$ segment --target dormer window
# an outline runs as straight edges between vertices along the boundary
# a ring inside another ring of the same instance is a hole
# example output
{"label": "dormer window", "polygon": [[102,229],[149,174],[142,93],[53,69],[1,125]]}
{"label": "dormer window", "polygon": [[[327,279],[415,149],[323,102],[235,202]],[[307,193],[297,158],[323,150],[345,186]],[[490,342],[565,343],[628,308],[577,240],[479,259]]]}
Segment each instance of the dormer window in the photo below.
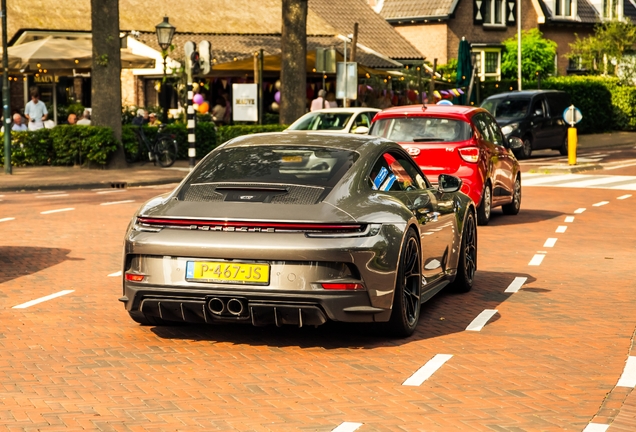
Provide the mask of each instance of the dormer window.
{"label": "dormer window", "polygon": [[505,25],[505,2],[502,0],[484,0],[483,7],[483,25]]}
{"label": "dormer window", "polygon": [[607,20],[621,20],[623,15],[622,1],[618,0],[603,0],[603,6],[602,17]]}
{"label": "dormer window", "polygon": [[573,0],[555,0],[555,15],[557,16],[568,17],[572,16],[572,6]]}

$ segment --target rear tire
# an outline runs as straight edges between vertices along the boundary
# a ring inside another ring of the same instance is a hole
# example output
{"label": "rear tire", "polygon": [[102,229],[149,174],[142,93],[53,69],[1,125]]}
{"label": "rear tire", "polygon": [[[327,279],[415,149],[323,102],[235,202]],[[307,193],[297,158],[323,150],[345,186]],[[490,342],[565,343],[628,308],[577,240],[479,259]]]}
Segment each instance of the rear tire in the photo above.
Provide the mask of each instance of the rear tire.
{"label": "rear tire", "polygon": [[484,226],[488,224],[491,216],[492,208],[492,189],[489,182],[485,184],[482,196],[481,202],[477,211],[477,221],[480,226]]}
{"label": "rear tire", "polygon": [[169,167],[173,165],[176,160],[178,151],[176,142],[170,138],[164,137],[159,140],[155,148],[155,153],[156,159],[160,166],[165,167]]}
{"label": "rear tire", "polygon": [[523,145],[521,149],[520,148],[517,154],[518,159],[528,159],[531,157],[532,153],[532,141],[530,137],[525,137],[523,140]]}
{"label": "rear tire", "polygon": [[568,137],[567,132],[564,138],[561,146],[558,150],[561,156],[566,156],[568,155]]}
{"label": "rear tire", "polygon": [[388,323],[388,327],[391,334],[396,337],[407,337],[413,334],[417,326],[419,320],[421,304],[421,259],[420,246],[418,241],[418,237],[413,229],[409,229],[403,246],[399,265],[396,285],[394,295],[391,317]]}
{"label": "rear tire", "polygon": [[477,231],[473,212],[469,211],[463,226],[461,248],[456,277],[454,281],[450,286],[451,290],[455,292],[462,293],[469,292],[472,288],[474,277],[477,267]]}
{"label": "rear tire", "polygon": [[511,203],[502,206],[502,210],[504,214],[509,215],[516,215],[520,212],[521,198],[521,181],[518,176],[515,181],[513,193],[513,199]]}

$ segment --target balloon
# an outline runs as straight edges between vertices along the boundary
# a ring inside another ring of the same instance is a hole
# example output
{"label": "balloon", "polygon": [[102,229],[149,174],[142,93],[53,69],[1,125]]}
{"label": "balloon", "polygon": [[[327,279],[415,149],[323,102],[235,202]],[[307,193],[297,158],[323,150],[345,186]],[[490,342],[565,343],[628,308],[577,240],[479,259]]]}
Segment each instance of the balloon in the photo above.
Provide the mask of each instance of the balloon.
{"label": "balloon", "polygon": [[417,99],[417,95],[415,91],[413,90],[409,90],[407,95],[408,99],[412,102],[415,102]]}
{"label": "balloon", "polygon": [[281,100],[281,94],[279,90],[278,92],[276,92],[274,96],[274,100],[279,104]]}
{"label": "balloon", "polygon": [[281,81],[279,80],[278,79],[275,83],[275,86],[276,90],[280,90],[281,85]]}
{"label": "balloon", "polygon": [[271,105],[271,107],[272,111],[277,112],[279,111],[279,104],[275,102],[274,101]]}
{"label": "balloon", "polygon": [[199,104],[193,103],[193,105],[192,105],[194,110],[197,111],[199,107]]}
{"label": "balloon", "polygon": [[198,83],[193,83],[192,86],[192,88],[194,92],[198,91],[199,87],[200,87]]}
{"label": "balloon", "polygon": [[208,102],[204,102],[200,105],[199,106],[198,111],[202,114],[206,114],[209,110],[209,106]]}
{"label": "balloon", "polygon": [[200,94],[195,94],[193,98],[193,103],[200,105],[204,102],[204,99],[202,95]]}

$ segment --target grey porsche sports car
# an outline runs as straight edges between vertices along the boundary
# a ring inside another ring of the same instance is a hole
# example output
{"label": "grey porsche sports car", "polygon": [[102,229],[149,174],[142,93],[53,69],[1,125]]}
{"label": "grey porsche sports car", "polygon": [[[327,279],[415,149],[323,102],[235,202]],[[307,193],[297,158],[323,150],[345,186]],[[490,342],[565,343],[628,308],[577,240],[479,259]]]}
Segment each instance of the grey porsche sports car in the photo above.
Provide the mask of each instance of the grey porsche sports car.
{"label": "grey porsche sports car", "polygon": [[161,325],[176,321],[198,323],[241,322],[256,325],[320,325],[330,320],[348,322],[386,322],[395,335],[410,336],[418,324],[420,305],[449,284],[457,291],[470,291],[477,266],[477,237],[474,203],[460,191],[461,179],[442,174],[435,189],[401,146],[385,139],[367,136],[285,132],[244,136],[233,139],[208,154],[174,191],[154,198],[143,205],[134,216],[125,235],[123,301],[132,319],[142,324]]}

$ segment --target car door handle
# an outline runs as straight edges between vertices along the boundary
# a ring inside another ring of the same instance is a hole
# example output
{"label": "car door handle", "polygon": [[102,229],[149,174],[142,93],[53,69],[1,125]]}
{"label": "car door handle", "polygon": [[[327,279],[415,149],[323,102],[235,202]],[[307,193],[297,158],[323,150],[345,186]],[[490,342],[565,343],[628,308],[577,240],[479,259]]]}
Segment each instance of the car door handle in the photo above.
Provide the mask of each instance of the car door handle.
{"label": "car door handle", "polygon": [[425,217],[427,221],[437,222],[440,215],[440,213],[435,211],[432,211],[429,209],[422,208],[417,210],[418,214]]}

